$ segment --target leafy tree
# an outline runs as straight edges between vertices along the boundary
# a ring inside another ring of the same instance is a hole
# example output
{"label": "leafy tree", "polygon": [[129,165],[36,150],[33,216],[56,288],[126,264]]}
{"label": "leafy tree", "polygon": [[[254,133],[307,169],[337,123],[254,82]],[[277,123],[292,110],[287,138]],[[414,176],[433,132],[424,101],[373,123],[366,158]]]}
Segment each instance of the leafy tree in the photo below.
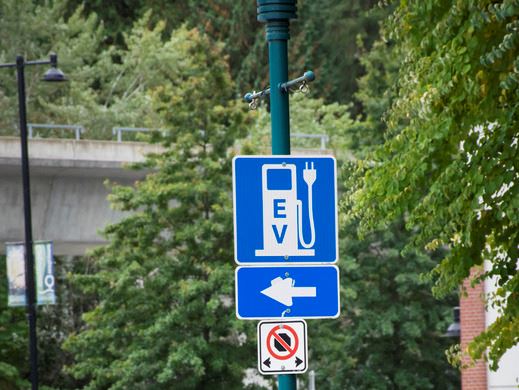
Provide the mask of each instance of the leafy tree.
{"label": "leafy tree", "polygon": [[[378,2],[374,0],[364,1],[353,0],[347,1],[326,0],[318,2],[304,1],[298,4],[299,11],[298,19],[292,26],[293,31],[291,42],[291,65],[294,73],[300,73],[308,68],[315,70],[319,81],[315,87],[319,94],[328,102],[350,103],[354,101],[353,96],[357,89],[357,79],[365,72],[359,60],[360,55],[358,39],[369,48],[378,35],[378,22],[384,15],[382,8],[372,7]],[[361,107],[353,106],[352,108],[356,114],[361,111]]]}
{"label": "leafy tree", "polygon": [[367,74],[358,79],[358,90],[355,97],[363,107],[362,115],[347,132],[348,142],[348,147],[355,152],[356,158],[363,158],[375,148],[384,143],[386,127],[385,120],[386,114],[394,99],[396,81],[400,64],[400,59],[401,54],[394,45],[379,39],[368,52],[360,41],[359,44],[362,54],[360,61]]}
{"label": "leafy tree", "polygon": [[[195,27],[207,34],[215,41],[224,42],[224,53],[228,56],[233,78],[236,82],[236,92],[241,95],[247,90],[264,88],[268,83],[268,60],[264,26],[256,20],[256,5],[254,1],[238,2],[231,0],[221,0],[202,2],[195,0],[182,1],[146,0],[127,0],[108,4],[102,1],[90,1],[85,3],[86,12],[95,12],[104,23],[109,37],[108,42],[123,48],[126,43],[123,37],[131,28],[133,22],[141,18],[146,12],[151,11],[150,25],[165,19],[167,26],[165,32],[169,32],[186,22],[189,27]],[[324,0],[319,2],[299,1],[298,6],[298,19],[291,24],[290,59],[290,74],[297,77],[310,67],[315,71],[320,81],[315,87],[327,102],[351,102],[356,88],[356,79],[363,73],[356,41],[359,36],[369,48],[378,33],[378,21],[387,13],[378,7],[372,10],[375,0],[363,1]],[[69,5],[73,9],[85,2],[77,0],[70,0]],[[360,106],[354,106],[356,112],[360,111]]]}
{"label": "leafy tree", "polygon": [[397,216],[404,216],[407,228],[413,233],[413,239],[407,247],[434,251],[444,247],[449,249],[431,273],[435,280],[434,294],[443,296],[455,289],[469,274],[470,269],[488,259],[491,269],[472,283],[494,276],[498,278],[498,292],[490,301],[500,310],[500,318],[469,345],[468,353],[474,358],[480,358],[486,350],[494,368],[502,354],[519,341],[519,298],[517,260],[519,256],[517,162],[518,90],[517,56],[519,3],[512,1],[478,1],[469,2],[433,1],[410,1],[398,3],[386,26],[386,39],[391,39],[404,60],[399,68],[396,97],[387,116],[388,129],[384,143],[358,164],[357,179],[349,194],[352,215],[360,218],[360,231],[364,233],[373,229],[387,227]]}
{"label": "leafy tree", "polygon": [[[57,303],[53,305],[38,306],[37,313],[37,319],[39,382],[43,389],[59,388],[64,389],[75,389],[81,387],[81,382],[77,381],[62,371],[64,366],[72,361],[70,354],[65,353],[61,348],[64,337],[72,332],[80,329],[82,324],[80,315],[92,304],[92,295],[78,293],[68,280],[67,272],[79,272],[88,273],[91,266],[88,262],[71,257],[55,257],[55,270]],[[29,379],[28,324],[24,307],[7,307],[8,296],[5,256],[0,256],[0,263],[0,327],[0,389],[11,390],[25,389],[30,387]]]}
{"label": "leafy tree", "polygon": [[[328,138],[326,145],[328,151],[343,159],[347,159],[349,155],[347,148],[349,144],[346,137],[346,132],[348,128],[354,125],[350,112],[350,106],[338,103],[326,104],[322,98],[312,98],[313,91],[310,96],[299,93],[292,94],[290,98],[291,140],[291,150],[306,149],[317,149],[321,148],[320,139],[302,138],[295,137],[296,134],[317,135],[322,135]],[[252,111],[253,123],[249,128],[246,146],[253,149],[255,154],[271,154],[271,129],[270,114],[264,105],[256,111]]]}
{"label": "leafy tree", "polygon": [[5,256],[0,256],[0,362],[0,388],[7,390],[21,389],[30,385],[25,378],[27,374],[29,362],[28,363],[27,342],[28,338],[27,325],[23,308],[9,308],[7,305],[7,280]]}
{"label": "leafy tree", "polygon": [[[376,230],[359,239],[356,233],[359,224],[344,214],[341,228],[341,265],[344,284],[343,292],[344,318],[340,323],[341,332],[349,335],[344,344],[351,359],[350,366],[337,382],[330,379],[329,364],[335,364],[336,352],[328,354],[323,350],[324,361],[320,361],[321,380],[330,388],[363,388],[384,389],[407,388],[459,388],[458,374],[451,368],[443,355],[449,341],[442,336],[451,320],[451,309],[454,297],[441,301],[436,300],[430,291],[431,282],[421,276],[437,262],[437,257],[414,251],[402,252],[403,248],[412,240],[412,234],[406,232],[403,218],[396,218],[383,230]],[[364,53],[361,60],[367,74],[358,80],[359,90],[356,97],[364,108],[364,115],[346,130],[347,145],[355,156],[345,163],[341,173],[344,193],[348,193],[352,171],[356,165],[355,159],[362,158],[384,141],[385,124],[383,118],[395,95],[394,84],[400,64],[398,48],[382,41],[377,41],[369,52]],[[343,213],[346,205],[343,198]]]}
{"label": "leafy tree", "polygon": [[[314,87],[318,95],[328,103],[338,102],[343,103],[351,102],[354,93],[357,89],[356,80],[364,71],[360,63],[357,39],[361,39],[369,48],[378,34],[378,21],[387,13],[381,8],[372,9],[376,1],[347,1],[325,0],[318,2],[298,1],[298,17],[291,25],[291,36],[289,48],[289,74],[294,77],[302,74],[306,69],[315,70],[319,81]],[[225,43],[225,51],[229,54],[232,73],[240,93],[254,88],[259,89],[268,84],[268,60],[264,26],[256,20],[256,8],[254,2],[237,3],[231,0],[220,0],[202,5],[197,1],[189,1],[193,11],[186,20],[190,25],[197,26],[214,38]],[[354,106],[355,113],[360,111],[360,106]]]}
{"label": "leafy tree", "polygon": [[360,240],[356,234],[357,224],[344,224],[341,228],[340,266],[341,274],[341,316],[338,320],[312,322],[309,326],[311,358],[310,368],[316,370],[318,387],[330,389],[459,389],[459,381],[456,371],[450,367],[443,353],[450,342],[442,336],[451,319],[451,306],[448,301],[438,302],[430,293],[431,283],[419,275],[435,264],[435,260],[418,253],[401,254],[401,250],[410,240],[401,220],[392,224],[386,230],[373,232]]}
{"label": "leafy tree", "polygon": [[143,17],[147,12],[152,11],[154,15],[150,21],[150,26],[156,24],[160,21],[165,21],[169,26],[167,32],[169,33],[183,23],[190,17],[193,10],[185,0],[124,0],[112,2],[107,2],[100,0],[91,0],[86,2],[79,0],[68,0],[67,4],[66,14],[72,14],[79,6],[83,6],[85,13],[89,15],[93,14],[98,15],[103,22],[106,32],[104,39],[104,44],[108,46],[114,45],[119,46],[125,46],[124,34],[129,32],[135,22]]}
{"label": "leafy tree", "polygon": [[[84,9],[80,6],[68,18],[64,18],[67,2],[63,0],[38,5],[29,0],[7,0],[0,4],[0,37],[7,37],[0,41],[0,62],[13,62],[17,54],[23,54],[28,60],[46,58],[50,51],[58,52],[60,68],[67,74],[69,81],[58,86],[41,82],[41,75],[46,69],[39,67],[26,67],[26,85],[29,123],[79,124],[86,128],[83,138],[108,139],[112,138],[111,128],[116,126],[161,128],[160,119],[155,115],[145,91],[160,85],[161,79],[149,64],[156,64],[158,60],[167,61],[178,61],[183,60],[161,52],[161,38],[165,28],[164,23],[157,23],[151,31],[146,27],[150,22],[151,14],[145,14],[128,33],[124,34],[124,48],[104,45],[103,38],[106,32],[93,13],[84,18]],[[0,134],[14,134],[18,126],[18,116],[16,80],[12,73],[4,70],[0,75],[0,108],[4,114],[0,120]],[[39,136],[56,135],[54,130],[43,130]],[[68,136],[60,132],[59,137]]]}
{"label": "leafy tree", "polygon": [[[39,358],[39,381],[41,386],[54,386],[61,388],[78,388],[79,383],[62,373],[63,365],[70,361],[70,357],[61,350],[61,345],[64,335],[80,328],[80,315],[85,308],[89,306],[89,297],[84,295],[79,296],[66,279],[67,272],[74,270],[84,270],[85,263],[72,258],[55,257],[55,273],[57,289],[57,305],[38,306],[38,317],[37,326]],[[6,390],[25,389],[30,387],[29,379],[28,324],[24,307],[7,307],[8,295],[5,256],[1,256],[0,261],[0,317],[0,388]]]}
{"label": "leafy tree", "polygon": [[81,317],[84,312],[92,309],[96,301],[96,296],[92,293],[88,294],[78,290],[71,282],[69,275],[75,273],[91,274],[94,270],[94,265],[85,258],[69,256],[54,256],[55,265],[54,269],[56,281],[56,305],[38,306],[38,325],[39,375],[39,382],[43,389],[77,389],[82,387],[84,383],[75,379],[64,371],[64,367],[74,362],[71,354],[64,351],[62,345],[67,336],[80,330],[84,325]]}
{"label": "leafy tree", "polygon": [[[198,29],[209,36],[216,42],[224,42],[224,52],[228,59],[233,77],[238,83],[239,91],[251,87],[250,80],[259,80],[260,83],[265,81],[269,71],[263,64],[267,63],[265,38],[261,28],[255,29],[250,27],[256,25],[260,26],[256,19],[256,7],[254,2],[238,2],[230,0],[222,0],[207,2],[202,2],[194,0],[171,1],[157,0],[127,0],[107,4],[102,1],[90,1],[85,4],[85,10],[86,14],[95,13],[103,21],[108,35],[105,44],[109,46],[113,44],[117,47],[124,49],[127,43],[124,36],[131,30],[133,23],[140,19],[146,14],[151,12],[148,22],[148,26],[154,25],[160,21],[165,23],[164,33],[167,34],[184,24]],[[73,10],[85,2],[77,0],[69,0],[69,8]],[[247,70],[242,72],[242,66],[245,62],[248,66]]]}
{"label": "leafy tree", "polygon": [[243,369],[255,366],[255,356],[250,336],[252,324],[236,320],[232,306],[233,282],[231,172],[231,147],[244,130],[243,113],[228,101],[232,96],[232,86],[227,66],[221,54],[221,48],[195,30],[179,28],[160,47],[160,54],[176,61],[164,61],[162,57],[149,64],[163,83],[147,91],[154,107],[170,131],[161,141],[164,147],[164,153],[149,156],[143,166],[154,171],[134,187],[115,187],[111,197],[114,207],[132,212],[131,216],[105,229],[109,245],[94,252],[92,258],[99,270],[95,275],[77,275],[77,282],[85,292],[95,291],[99,297],[99,304],[84,316],[86,328],[68,339],[64,346],[75,355],[76,362],[68,369],[75,377],[87,381],[87,389],[141,389],[242,388]]}
{"label": "leafy tree", "polygon": [[[79,83],[88,91],[89,98],[77,98],[77,104],[70,104],[71,93],[54,102],[47,102],[47,109],[66,122],[79,122],[87,128],[86,138],[111,138],[111,128],[116,126],[127,127],[147,127],[157,129],[162,128],[163,123],[153,108],[149,91],[162,85],[164,73],[152,71],[158,66],[163,67],[162,63],[174,63],[184,61],[175,51],[163,51],[162,35],[166,26],[162,21],[150,28],[146,27],[150,24],[151,13],[147,13],[135,23],[131,31],[124,35],[125,47],[121,48],[112,46],[103,50],[97,55],[96,60],[86,76],[79,79]],[[168,75],[172,75],[171,68]]]}
{"label": "leafy tree", "polygon": [[[26,86],[29,123],[80,123],[86,117],[85,112],[94,105],[95,97],[90,87],[95,81],[94,76],[97,72],[94,68],[99,52],[99,46],[103,32],[94,15],[84,19],[81,15],[82,9],[78,9],[65,21],[63,15],[66,6],[65,1],[59,0],[48,4],[38,5],[29,0],[5,0],[0,5],[0,59],[2,63],[15,61],[16,55],[21,54],[28,60],[47,58],[50,51],[58,52],[59,65],[69,76],[70,82],[56,86],[41,82],[41,76],[46,69],[42,66],[26,67]],[[0,73],[0,108],[4,114],[0,119],[1,134],[13,134],[18,127],[17,87],[15,73],[3,69]],[[50,102],[57,103],[61,108],[61,114],[49,109]]]}

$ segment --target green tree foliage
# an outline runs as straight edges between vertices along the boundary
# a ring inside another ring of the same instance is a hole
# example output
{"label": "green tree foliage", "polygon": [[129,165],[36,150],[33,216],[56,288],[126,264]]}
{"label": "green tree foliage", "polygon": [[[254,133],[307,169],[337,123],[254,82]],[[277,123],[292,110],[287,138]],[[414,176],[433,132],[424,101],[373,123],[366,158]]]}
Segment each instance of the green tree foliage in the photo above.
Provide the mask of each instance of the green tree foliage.
{"label": "green tree foliage", "polygon": [[[63,0],[38,5],[29,0],[6,0],[0,4],[0,62],[14,62],[17,54],[22,54],[29,60],[47,58],[51,51],[58,52],[60,68],[67,74],[69,81],[58,85],[41,82],[41,76],[46,70],[45,66],[26,67],[26,86],[29,123],[78,124],[86,128],[83,138],[112,139],[112,126],[161,128],[160,118],[153,111],[147,91],[161,84],[162,80],[150,65],[159,62],[184,61],[169,52],[164,53],[159,50],[162,46],[161,39],[166,25],[162,22],[148,29],[151,17],[149,12],[123,35],[124,47],[105,45],[103,41],[106,31],[94,14],[84,17],[85,10],[80,6],[69,18],[64,18],[67,2]],[[0,135],[13,134],[18,127],[17,85],[15,74],[3,68],[0,74],[0,109],[4,114],[0,119]],[[41,130],[39,136],[59,135],[52,130]],[[61,132],[60,137],[73,137],[72,132],[66,133]]]}
{"label": "green tree foliage", "polygon": [[[360,40],[369,48],[378,35],[378,23],[384,14],[384,10],[373,6],[378,2],[374,0],[353,0],[347,1],[325,0],[320,2],[310,1],[298,1],[298,19],[292,26],[293,31],[291,42],[291,66],[294,73],[300,73],[307,69],[314,69],[317,75],[316,92],[328,102],[349,103],[353,101],[353,96],[357,89],[357,80],[364,72],[359,59],[360,53],[357,41]],[[353,106],[354,111],[359,113],[360,107]]]}
{"label": "green tree foliage", "polygon": [[452,318],[451,314],[452,308],[448,301],[439,302],[432,295],[430,282],[423,279],[420,274],[434,265],[435,261],[428,256],[417,253],[401,254],[401,250],[409,241],[410,237],[401,221],[391,224],[386,230],[374,232],[359,240],[356,234],[357,224],[344,224],[341,228],[340,266],[341,272],[341,318],[331,321],[316,321],[309,324],[311,360],[310,368],[316,370],[318,387],[331,389],[459,389],[458,374],[450,367],[443,353],[450,341],[442,336]]}
{"label": "green tree foliage", "polygon": [[[405,230],[403,219],[395,219],[387,229],[375,231],[360,239],[357,235],[358,223],[343,216],[341,250],[345,259],[343,265],[346,282],[344,291],[345,319],[341,327],[351,327],[347,343],[352,359],[350,375],[344,375],[343,388],[364,388],[383,389],[406,388],[458,388],[459,380],[457,373],[449,366],[443,352],[450,342],[442,336],[452,319],[453,297],[442,301],[435,300],[430,290],[432,283],[421,276],[435,264],[436,259],[417,251],[401,252],[413,236]],[[362,158],[383,142],[386,129],[383,118],[394,97],[394,84],[400,63],[397,48],[377,40],[371,50],[362,56],[361,61],[366,70],[366,75],[359,79],[359,92],[355,95],[364,108],[364,117],[349,127],[346,134],[355,158]],[[342,177],[345,193],[349,192],[350,178],[356,165],[352,158],[343,166]]]}
{"label": "green tree foliage", "polygon": [[[59,53],[59,65],[69,76],[70,82],[58,86],[41,82],[42,75],[47,69],[43,66],[26,66],[26,84],[28,115],[28,121],[35,123],[61,123],[73,124],[87,117],[86,112],[94,105],[95,96],[90,86],[94,84],[97,71],[93,68],[99,54],[99,46],[103,33],[102,28],[98,26],[95,16],[83,18],[81,8],[77,9],[65,22],[63,15],[66,5],[65,1],[60,0],[38,5],[29,0],[7,0],[0,3],[0,63],[15,62],[16,55],[23,55],[27,60],[46,59],[51,51]],[[16,74],[14,70],[3,69],[0,73],[0,109],[3,114],[0,120],[0,134],[12,134],[18,127],[18,108]],[[51,103],[61,106],[61,114],[48,109]]]}
{"label": "green tree foliage", "polygon": [[392,39],[403,60],[398,75],[397,94],[387,117],[388,130],[384,144],[358,163],[357,180],[349,194],[352,216],[360,217],[360,232],[387,227],[397,216],[404,216],[407,228],[413,232],[413,241],[407,246],[434,251],[444,247],[450,249],[432,272],[435,282],[434,292],[441,297],[457,288],[468,275],[470,269],[488,259],[491,269],[473,283],[495,276],[498,280],[498,292],[490,301],[500,312],[500,318],[470,344],[468,352],[474,358],[480,358],[486,350],[494,368],[502,354],[519,341],[519,276],[517,265],[519,243],[518,222],[519,196],[517,183],[518,175],[518,129],[519,78],[517,58],[519,2],[478,0],[470,2],[456,1],[408,1],[399,3],[386,25],[386,39]]}
{"label": "green tree foliage", "polygon": [[153,106],[170,130],[162,141],[165,152],[149,156],[143,166],[152,171],[146,179],[132,187],[115,187],[111,199],[115,208],[132,212],[132,216],[106,228],[105,232],[110,244],[91,255],[99,271],[93,275],[76,275],[77,282],[85,292],[96,291],[100,303],[83,317],[87,324],[83,331],[70,337],[64,346],[75,355],[76,362],[68,369],[75,377],[87,381],[86,389],[172,389],[203,389],[243,388],[244,369],[255,365],[254,347],[251,342],[249,324],[235,318],[233,306],[233,270],[231,176],[231,147],[245,129],[243,112],[228,101],[232,96],[232,82],[220,48],[195,30],[179,28],[165,41],[159,52],[176,60],[168,61],[158,58],[148,64],[162,80],[161,85],[151,88],[149,94]]}
{"label": "green tree foliage", "polygon": [[[88,272],[89,264],[76,258],[68,257],[55,257],[55,268],[57,304],[53,305],[37,306],[37,327],[39,360],[39,384],[46,389],[50,388],[71,389],[79,388],[81,384],[62,371],[64,365],[71,362],[71,356],[62,350],[61,345],[66,335],[82,327],[81,314],[91,306],[92,296],[85,294],[79,294],[70,283],[67,276],[67,272]],[[0,389],[7,390],[26,389],[30,387],[29,378],[29,354],[28,323],[26,315],[26,309],[22,307],[8,307],[6,265],[4,256],[0,256],[0,263],[0,327]]]}
{"label": "green tree foliage", "polygon": [[[161,38],[166,25],[161,21],[149,29],[151,14],[147,13],[135,23],[133,27],[124,37],[125,44],[123,48],[111,46],[101,51],[97,57],[95,64],[84,78],[83,87],[88,91],[89,97],[77,99],[78,105],[72,105],[68,103],[72,94],[65,95],[62,99],[55,102],[49,102],[47,109],[66,122],[79,122],[87,128],[86,138],[111,138],[111,128],[116,126],[127,127],[137,127],[162,128],[163,123],[152,106],[150,91],[162,85],[165,70],[161,72],[153,71],[158,67],[165,67],[166,63],[168,77],[174,77],[174,69],[171,64],[189,61],[183,58],[178,57],[178,52],[170,50],[164,50],[164,45]],[[169,42],[167,49],[176,42]]]}
{"label": "green tree foliage", "polygon": [[7,280],[5,256],[0,256],[0,357],[0,388],[7,390],[16,390],[26,387],[30,384],[24,379],[27,374],[28,367],[27,326],[24,308],[9,308],[7,305]]}
{"label": "green tree foliage", "polygon": [[[63,350],[62,344],[68,335],[81,329],[84,325],[81,317],[84,312],[92,309],[96,301],[96,294],[88,294],[78,290],[71,282],[70,275],[74,273],[90,274],[94,272],[94,264],[88,259],[70,256],[54,256],[56,283],[56,305],[39,306],[37,327],[39,358],[39,381],[44,390],[57,389],[76,389],[81,388],[83,384],[64,371],[64,367],[72,363],[73,359],[72,355]],[[27,320],[24,325],[27,329]],[[28,346],[28,339],[25,344]]]}
{"label": "green tree foliage", "polygon": [[129,32],[136,21],[140,19],[149,11],[153,11],[153,17],[150,23],[154,25],[160,21],[165,21],[169,25],[168,34],[176,27],[178,27],[190,17],[194,10],[190,4],[190,0],[124,0],[107,2],[102,0],[91,0],[87,1],[75,0],[68,0],[66,14],[72,14],[79,6],[83,6],[86,14],[96,14],[101,18],[105,27],[106,35],[103,40],[105,45],[125,46],[124,34]]}
{"label": "green tree foliage", "polygon": [[355,151],[356,158],[363,158],[368,153],[384,142],[384,134],[386,130],[385,116],[394,98],[396,81],[400,64],[400,54],[397,48],[381,40],[377,40],[369,51],[363,51],[360,61],[366,71],[366,75],[358,79],[359,91],[354,95],[363,107],[362,117],[351,127],[347,133],[349,144],[346,146]]}
{"label": "green tree foliage", "polygon": [[[215,41],[224,42],[224,53],[228,56],[233,78],[236,82],[236,92],[241,95],[247,90],[264,88],[268,83],[268,61],[264,25],[256,20],[256,1],[237,2],[232,0],[220,0],[204,2],[196,0],[172,1],[156,0],[152,1],[132,0],[114,2],[70,0],[71,8],[84,3],[86,12],[95,12],[104,23],[111,43],[115,42],[119,46],[126,45],[122,34],[129,31],[133,23],[148,11],[152,11],[151,23],[166,19],[168,32],[185,23],[206,33]],[[298,18],[291,25],[290,58],[290,74],[295,77],[310,69],[315,71],[320,81],[316,86],[319,93],[327,102],[351,102],[354,93],[357,89],[355,80],[364,72],[359,60],[359,53],[356,41],[358,36],[369,47],[378,34],[378,22],[386,12],[378,8],[372,10],[375,0],[351,0],[347,1],[333,0],[324,0],[319,2],[305,1],[298,1]]]}
{"label": "green tree foliage", "polygon": [[[349,155],[347,148],[348,144],[346,135],[347,129],[354,125],[354,121],[351,119],[350,106],[338,103],[326,104],[322,98],[312,98],[311,96],[299,93],[291,94],[290,101],[291,137],[291,148],[296,154],[298,149],[312,149],[317,150],[321,148],[321,138],[306,138],[297,136],[298,134],[307,135],[321,135],[327,137],[326,148],[341,159],[347,159]],[[271,154],[271,127],[270,114],[264,106],[253,112],[253,123],[249,128],[246,146],[255,149],[254,154]]]}
{"label": "green tree foliage", "polygon": [[[160,21],[166,22],[165,34],[169,34],[173,30],[184,24],[198,29],[208,35],[216,42],[224,42],[223,54],[227,56],[233,78],[238,82],[237,86],[240,93],[247,88],[251,88],[254,80],[261,84],[267,80],[268,74],[265,39],[261,25],[256,20],[256,6],[254,2],[238,2],[231,0],[221,0],[205,2],[194,0],[169,1],[161,0],[128,0],[123,2],[90,1],[85,3],[85,13],[95,13],[104,23],[107,34],[106,44],[124,48],[126,44],[124,37],[131,29],[134,22],[142,18],[146,13],[151,12],[149,25],[153,25]],[[69,0],[69,8],[72,10],[85,2],[78,0]]]}

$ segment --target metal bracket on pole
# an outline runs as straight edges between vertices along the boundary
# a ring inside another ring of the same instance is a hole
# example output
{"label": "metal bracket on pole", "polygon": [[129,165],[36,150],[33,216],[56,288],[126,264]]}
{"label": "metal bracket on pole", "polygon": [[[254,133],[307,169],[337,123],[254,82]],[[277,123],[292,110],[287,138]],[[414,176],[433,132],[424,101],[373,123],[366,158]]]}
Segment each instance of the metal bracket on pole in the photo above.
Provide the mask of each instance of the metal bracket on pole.
{"label": "metal bracket on pole", "polygon": [[248,104],[249,102],[249,107],[252,111],[253,110],[257,109],[259,105],[260,99],[270,95],[270,88],[268,88],[258,92],[254,91],[251,94],[250,92],[244,95],[244,99]]}
{"label": "metal bracket on pole", "polygon": [[309,70],[304,73],[303,76],[297,78],[286,82],[281,84],[279,87],[281,91],[286,93],[290,92],[291,88],[296,87],[294,86],[299,86],[299,90],[304,93],[308,92],[308,83],[315,80],[315,75],[313,71]]}
{"label": "metal bracket on pole", "polygon": [[[279,85],[279,90],[283,93],[288,93],[295,87],[299,86],[299,91],[306,94],[309,90],[308,83],[315,80],[315,75],[313,71],[310,70],[305,72],[302,76],[286,82]],[[254,110],[258,108],[260,100],[271,94],[270,88],[268,88],[258,92],[254,91],[245,94],[243,98],[249,105],[250,110]]]}

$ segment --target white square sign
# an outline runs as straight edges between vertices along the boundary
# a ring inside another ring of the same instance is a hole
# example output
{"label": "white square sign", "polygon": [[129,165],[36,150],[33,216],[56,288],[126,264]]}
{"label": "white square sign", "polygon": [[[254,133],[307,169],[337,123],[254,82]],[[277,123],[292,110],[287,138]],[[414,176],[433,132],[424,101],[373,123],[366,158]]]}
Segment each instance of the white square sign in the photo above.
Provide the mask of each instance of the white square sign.
{"label": "white square sign", "polygon": [[308,367],[307,360],[308,353],[307,342],[307,329],[305,320],[290,320],[288,321],[263,321],[258,324],[258,369],[263,374],[298,374],[306,372]]}

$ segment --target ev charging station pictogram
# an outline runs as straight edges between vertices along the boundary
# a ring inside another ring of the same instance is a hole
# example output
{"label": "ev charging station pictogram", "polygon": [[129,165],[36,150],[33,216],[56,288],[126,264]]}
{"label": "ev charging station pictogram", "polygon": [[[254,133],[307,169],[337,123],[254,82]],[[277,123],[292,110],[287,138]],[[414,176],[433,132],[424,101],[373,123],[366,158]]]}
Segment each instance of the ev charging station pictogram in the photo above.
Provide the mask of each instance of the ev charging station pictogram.
{"label": "ev charging station pictogram", "polygon": [[307,156],[303,157],[281,156],[238,156],[233,159],[233,179],[235,242],[235,259],[238,264],[246,265],[270,263],[285,263],[331,264],[337,262],[338,254],[337,202],[336,177],[336,160],[330,156]]}
{"label": "ev charging station pictogram", "polygon": [[263,321],[258,324],[258,368],[261,373],[266,374],[280,374],[303,373],[308,369],[307,359],[308,355],[306,322],[302,320],[281,321]]}

